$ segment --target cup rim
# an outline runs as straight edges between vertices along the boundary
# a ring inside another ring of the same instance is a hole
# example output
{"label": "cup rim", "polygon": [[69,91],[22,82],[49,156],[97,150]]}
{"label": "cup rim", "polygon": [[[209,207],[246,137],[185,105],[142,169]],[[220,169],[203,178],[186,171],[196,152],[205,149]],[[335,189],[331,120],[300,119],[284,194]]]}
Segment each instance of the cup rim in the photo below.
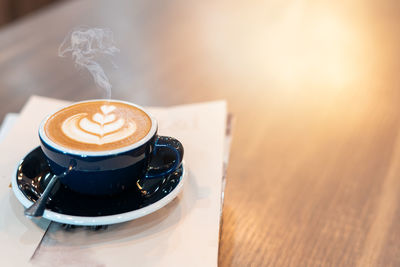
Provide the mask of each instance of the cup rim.
{"label": "cup rim", "polygon": [[[53,112],[45,117],[41,122],[39,128],[39,137],[43,143],[49,146],[53,149],[57,150],[64,154],[68,154],[80,156],[106,156],[118,154],[133,150],[147,143],[156,133],[158,128],[158,124],[156,119],[147,111],[139,105],[129,102],[121,100],[111,99],[93,99],[75,102],[74,102],[63,107]],[[129,105],[137,108],[144,112],[150,118],[151,122],[151,127],[147,135],[135,143],[125,147],[115,149],[99,151],[90,151],[71,149],[58,144],[52,141],[46,134],[44,130],[44,126],[47,121],[51,116],[60,111],[71,106],[82,103],[96,102],[97,101],[107,101],[121,103]]]}

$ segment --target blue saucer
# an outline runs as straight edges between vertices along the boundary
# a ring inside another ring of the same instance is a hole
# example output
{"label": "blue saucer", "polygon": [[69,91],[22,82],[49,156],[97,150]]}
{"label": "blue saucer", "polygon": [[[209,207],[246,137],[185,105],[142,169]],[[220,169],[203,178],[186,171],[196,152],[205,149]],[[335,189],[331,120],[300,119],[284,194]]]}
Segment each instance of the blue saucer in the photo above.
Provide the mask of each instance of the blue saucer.
{"label": "blue saucer", "polygon": [[[67,186],[60,184],[54,188],[43,215],[44,218],[62,223],[74,225],[105,225],[123,222],[135,219],[144,216],[161,208],[167,204],[175,198],[182,188],[185,173],[183,163],[175,172],[157,180],[151,180],[142,182],[137,188],[133,188],[117,195],[111,196],[91,196],[80,194],[70,190]],[[40,147],[37,147],[25,156],[16,169],[15,176],[12,180],[13,191],[18,199],[26,208],[33,204],[43,192],[49,180],[51,173],[45,157]]]}

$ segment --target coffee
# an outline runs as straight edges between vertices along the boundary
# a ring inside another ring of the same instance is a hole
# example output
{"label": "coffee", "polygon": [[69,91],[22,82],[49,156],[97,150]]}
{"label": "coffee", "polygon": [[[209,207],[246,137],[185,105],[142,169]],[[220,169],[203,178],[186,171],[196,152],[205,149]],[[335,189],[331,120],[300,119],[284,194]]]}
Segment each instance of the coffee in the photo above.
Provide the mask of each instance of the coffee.
{"label": "coffee", "polygon": [[44,131],[46,136],[54,143],[68,149],[84,151],[104,151],[117,149],[131,145],[143,139],[149,132],[152,125],[151,118],[142,110],[132,105],[122,102],[110,100],[97,100],[95,101],[77,103],[61,110],[50,116],[44,125]]}

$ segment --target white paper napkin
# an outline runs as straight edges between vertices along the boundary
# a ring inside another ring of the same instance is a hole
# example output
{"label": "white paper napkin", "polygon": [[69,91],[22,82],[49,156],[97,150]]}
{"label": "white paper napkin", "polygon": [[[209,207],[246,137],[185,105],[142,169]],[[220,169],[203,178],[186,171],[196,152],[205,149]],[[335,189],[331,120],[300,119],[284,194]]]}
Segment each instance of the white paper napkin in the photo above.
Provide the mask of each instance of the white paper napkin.
{"label": "white paper napkin", "polygon": [[[23,156],[38,144],[37,129],[42,118],[67,103],[62,101],[40,97],[32,97],[23,110],[15,125],[0,145],[0,149],[3,153],[0,157],[0,196],[3,200],[0,204],[0,253],[4,266],[22,266],[32,264],[38,266],[187,266],[217,266],[221,196],[226,116],[226,103],[221,101],[165,108],[151,108],[147,109],[159,120],[159,134],[177,137],[183,143],[185,150],[184,156],[188,175],[182,193],[167,206],[152,214],[130,222],[109,226],[106,230],[94,231],[84,228],[77,228],[66,231],[57,223],[51,223],[39,249],[35,252],[49,224],[45,219],[35,222],[23,216],[23,209],[14,196],[8,186],[16,165]],[[33,254],[33,259],[28,261]]]}
{"label": "white paper napkin", "polygon": [[20,114],[14,113],[8,113],[5,117],[3,121],[0,126],[0,142],[4,139],[6,135],[10,130],[14,124],[17,119],[19,115]]}

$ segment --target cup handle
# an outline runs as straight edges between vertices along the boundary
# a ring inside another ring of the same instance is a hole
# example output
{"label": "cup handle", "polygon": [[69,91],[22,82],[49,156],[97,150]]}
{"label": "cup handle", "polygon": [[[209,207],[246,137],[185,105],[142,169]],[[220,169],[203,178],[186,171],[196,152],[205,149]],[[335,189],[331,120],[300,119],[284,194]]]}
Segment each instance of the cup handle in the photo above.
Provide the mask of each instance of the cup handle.
{"label": "cup handle", "polygon": [[147,171],[145,175],[145,179],[159,178],[163,176],[167,175],[175,171],[179,167],[181,163],[183,158],[184,150],[182,144],[176,139],[171,137],[163,136],[158,136],[156,141],[154,147],[150,163],[148,167]]}

